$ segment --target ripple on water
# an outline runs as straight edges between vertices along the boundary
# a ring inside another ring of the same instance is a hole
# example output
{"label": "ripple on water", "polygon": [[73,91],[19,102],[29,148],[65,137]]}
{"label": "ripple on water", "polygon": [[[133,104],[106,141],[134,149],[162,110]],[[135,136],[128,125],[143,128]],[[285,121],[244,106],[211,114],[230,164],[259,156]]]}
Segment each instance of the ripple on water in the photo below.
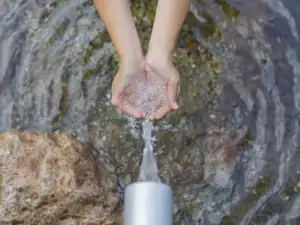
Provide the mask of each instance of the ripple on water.
{"label": "ripple on water", "polygon": [[[299,165],[300,66],[299,59],[299,16],[294,8],[300,7],[299,2],[278,0],[228,1],[194,1],[182,32],[173,59],[182,76],[180,109],[154,125],[154,137],[159,173],[163,180],[170,183],[174,190],[174,216],[177,224],[286,224],[299,218]],[[107,175],[119,179],[122,188],[138,176],[138,170],[144,145],[141,134],[142,122],[138,120],[128,123],[127,117],[118,115],[109,103],[111,80],[117,69],[117,60],[104,25],[90,1],[15,1],[1,0],[0,8],[0,132],[15,128],[53,131],[57,130],[93,144],[95,160],[107,171]],[[148,2],[132,1],[143,44],[149,36],[155,7]],[[145,10],[141,12],[136,9],[137,5]]]}

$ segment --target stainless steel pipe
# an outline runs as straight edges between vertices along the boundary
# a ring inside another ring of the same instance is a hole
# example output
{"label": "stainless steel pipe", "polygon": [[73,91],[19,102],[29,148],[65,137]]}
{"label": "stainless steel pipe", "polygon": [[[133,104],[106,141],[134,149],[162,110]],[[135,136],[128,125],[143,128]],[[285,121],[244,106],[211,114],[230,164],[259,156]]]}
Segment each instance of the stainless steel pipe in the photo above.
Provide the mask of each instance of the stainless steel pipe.
{"label": "stainless steel pipe", "polygon": [[139,182],[128,185],[125,190],[124,221],[124,225],[172,225],[172,192],[171,188],[167,185],[162,183],[146,181],[147,182]]}

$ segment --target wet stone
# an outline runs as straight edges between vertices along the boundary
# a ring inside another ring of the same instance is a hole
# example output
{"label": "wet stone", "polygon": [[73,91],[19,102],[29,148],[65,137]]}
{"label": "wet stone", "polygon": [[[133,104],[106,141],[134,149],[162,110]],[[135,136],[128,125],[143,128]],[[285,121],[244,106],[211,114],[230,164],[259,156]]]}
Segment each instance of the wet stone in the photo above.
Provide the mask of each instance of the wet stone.
{"label": "wet stone", "polygon": [[114,190],[113,181],[109,179],[97,168],[92,156],[89,145],[80,143],[61,134],[26,132],[10,131],[0,135],[0,203],[0,224],[15,224],[14,221],[19,221],[18,223],[31,225],[52,224],[102,224],[108,222],[112,222],[109,224],[117,224],[120,218],[120,214],[115,209],[118,202],[119,196]]}

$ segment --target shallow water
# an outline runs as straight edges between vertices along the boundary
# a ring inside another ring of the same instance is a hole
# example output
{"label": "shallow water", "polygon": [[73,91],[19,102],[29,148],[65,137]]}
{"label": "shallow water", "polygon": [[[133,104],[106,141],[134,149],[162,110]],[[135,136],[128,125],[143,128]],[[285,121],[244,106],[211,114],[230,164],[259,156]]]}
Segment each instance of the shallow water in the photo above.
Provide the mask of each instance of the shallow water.
{"label": "shallow water", "polygon": [[[300,96],[300,32],[300,2],[295,0],[229,0],[194,1],[178,42],[178,47],[174,55],[174,61],[181,75],[180,109],[158,122],[154,123],[155,149],[160,178],[172,186],[174,193],[174,218],[176,224],[250,224],[276,225],[285,224],[300,224],[300,150],[299,146]],[[72,0],[55,1],[21,0],[1,0],[0,8],[0,132],[12,128],[24,130],[59,131],[92,144],[96,161],[119,185],[121,191],[127,183],[137,179],[144,144],[142,134],[142,121],[120,116],[110,104],[110,85],[117,68],[117,59],[104,26],[90,1]],[[143,45],[147,44],[155,7],[153,3],[135,0],[133,8]]]}

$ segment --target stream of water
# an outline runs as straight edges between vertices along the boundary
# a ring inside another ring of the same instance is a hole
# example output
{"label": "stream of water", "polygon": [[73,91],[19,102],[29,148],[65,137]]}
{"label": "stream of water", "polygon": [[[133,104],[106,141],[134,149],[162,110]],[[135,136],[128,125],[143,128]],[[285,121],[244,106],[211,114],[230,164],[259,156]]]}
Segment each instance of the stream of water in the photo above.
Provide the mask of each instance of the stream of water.
{"label": "stream of water", "polygon": [[[300,225],[300,72],[300,2],[296,0],[228,0],[194,1],[181,32],[174,56],[174,62],[181,75],[181,91],[179,101],[179,109],[158,122],[131,120],[130,124],[126,116],[118,114],[110,104],[112,79],[118,68],[118,62],[104,25],[90,0],[0,0],[0,132],[4,132],[11,128],[53,132],[58,131],[90,144],[94,149],[93,153],[98,165],[118,184],[121,193],[125,186],[136,179],[159,179],[170,184],[174,192],[174,223],[180,225],[236,225]],[[134,0],[132,8],[143,45],[148,42],[155,9],[155,1]],[[143,153],[140,149],[145,149],[144,153],[150,161],[146,160],[140,163]],[[152,173],[139,173],[140,165]],[[157,166],[154,162],[152,145],[155,150]]]}
{"label": "stream of water", "polygon": [[158,170],[156,161],[154,153],[154,150],[152,142],[152,136],[153,126],[152,122],[148,119],[146,119],[143,123],[143,137],[145,144],[145,146],[143,152],[142,162],[140,168],[139,176],[138,181],[154,181],[159,182],[161,181],[159,177],[158,176]]}

